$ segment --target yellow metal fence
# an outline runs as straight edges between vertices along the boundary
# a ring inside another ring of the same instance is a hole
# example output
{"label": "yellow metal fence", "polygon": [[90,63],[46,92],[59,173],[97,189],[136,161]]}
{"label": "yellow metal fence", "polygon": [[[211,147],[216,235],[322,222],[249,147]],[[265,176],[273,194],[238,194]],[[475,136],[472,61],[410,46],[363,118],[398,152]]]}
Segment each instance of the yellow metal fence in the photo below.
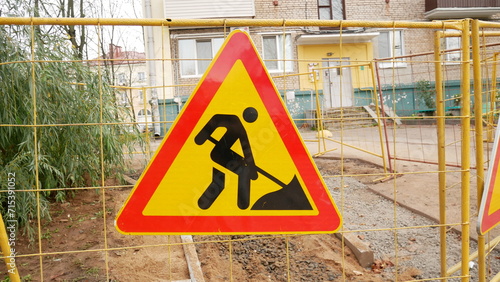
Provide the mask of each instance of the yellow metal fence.
{"label": "yellow metal fence", "polygon": [[[34,179],[35,187],[15,187],[18,197],[28,192],[35,192],[37,206],[30,224],[35,227],[34,240],[30,240],[22,230],[12,233],[7,222],[0,238],[3,256],[7,267],[4,272],[12,281],[27,280],[41,281],[50,280],[130,281],[204,279],[208,281],[240,280],[249,281],[287,281],[339,279],[343,280],[372,279],[404,281],[411,280],[499,280],[496,247],[498,233],[495,229],[484,236],[476,233],[476,214],[483,190],[486,168],[491,165],[489,157],[496,116],[496,94],[499,24],[475,20],[416,22],[221,19],[217,20],[78,19],[66,18],[0,18],[0,25],[27,26],[33,31],[37,26],[70,25],[106,26],[213,27],[227,35],[230,27],[255,27],[278,28],[285,33],[298,27],[339,27],[339,64],[323,65],[324,61],[297,58],[286,63],[312,65],[308,71],[272,74],[290,112],[294,111],[294,100],[286,95],[290,90],[309,93],[308,114],[295,120],[344,218],[344,225],[338,233],[343,236],[317,235],[160,236],[124,236],[115,231],[113,219],[160,142],[150,124],[160,124],[162,135],[167,132],[190,91],[197,82],[197,78],[169,84],[115,87],[125,100],[141,94],[144,120],[138,121],[135,114],[121,116],[119,122],[103,122],[101,109],[101,123],[48,123],[38,119],[37,102],[48,102],[50,97],[39,97],[35,88],[31,93],[33,106],[31,122],[15,124],[1,122],[2,129],[20,128],[31,131],[35,145],[47,129],[96,126],[101,131],[98,149],[100,174],[80,187],[48,187],[40,182],[40,147],[32,147],[32,175],[2,175],[1,194],[10,195],[9,185],[22,177]],[[354,63],[343,59],[351,45],[343,42],[343,29],[352,27],[418,30],[429,34],[431,50],[407,57],[395,57]],[[339,73],[341,90],[348,72],[369,82],[359,87],[361,106],[371,107],[374,116],[347,115],[350,107],[327,108],[322,73]],[[141,137],[122,150],[128,164],[123,177],[107,175],[103,132],[115,125],[144,128]],[[404,114],[407,109],[398,102],[405,101],[407,93],[400,85],[422,83],[412,90],[434,97],[435,107],[414,107],[412,114]],[[31,72],[26,79],[36,85],[38,72],[43,64],[69,62],[35,58],[33,51],[40,47],[31,37],[32,60],[0,62],[0,67],[10,64],[31,64]],[[375,259],[362,266],[351,258],[359,255],[351,250],[352,241],[370,242]],[[63,191],[75,194],[62,203],[54,202],[48,205],[50,217],[42,217],[41,196],[48,191]],[[155,88],[162,103],[159,122],[148,118],[148,94]],[[388,203],[377,218],[370,217],[375,207],[357,197],[367,191],[382,198],[364,197],[368,200]],[[443,38],[460,38],[461,49],[442,50]],[[163,65],[179,63],[179,58],[144,58],[143,63],[156,61]],[[102,106],[104,82],[101,75],[105,67],[98,64],[100,97]],[[451,52],[459,52],[459,59],[452,62],[446,60]],[[436,261],[435,265],[410,265],[421,260]],[[458,81],[459,85],[450,97],[449,83]],[[368,121],[369,125],[350,127],[356,121]],[[431,257],[417,242],[429,249],[437,248]],[[414,221],[404,221],[408,209]],[[433,233],[439,240],[423,239]],[[266,271],[263,277],[255,270]],[[170,96],[171,91],[184,94]],[[419,180],[426,186],[418,188]]]}

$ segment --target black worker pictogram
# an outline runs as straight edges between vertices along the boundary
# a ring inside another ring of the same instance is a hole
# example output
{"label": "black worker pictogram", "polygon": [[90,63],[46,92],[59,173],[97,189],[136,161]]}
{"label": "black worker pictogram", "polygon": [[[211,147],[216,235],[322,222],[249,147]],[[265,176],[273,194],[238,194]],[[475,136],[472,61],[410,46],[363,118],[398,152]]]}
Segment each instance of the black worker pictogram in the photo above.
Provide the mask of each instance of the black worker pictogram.
{"label": "black worker pictogram", "polygon": [[[237,115],[224,114],[215,114],[200,131],[196,136],[194,141],[198,145],[203,145],[207,140],[215,145],[210,154],[211,159],[215,162],[238,176],[238,181],[237,206],[241,209],[247,209],[250,204],[250,192],[252,181],[258,179],[259,173],[282,187],[281,189],[267,194],[263,196],[255,202],[251,209],[254,210],[311,210],[312,208],[296,176],[287,184],[286,184],[256,165],[250,142],[244,125],[241,120]],[[207,209],[211,206],[226,187],[226,172],[221,171],[213,166],[212,171],[212,180],[198,200],[198,206],[202,209]],[[258,117],[258,112],[254,107],[249,107],[244,110],[242,115],[243,119],[246,123],[250,124],[256,121]],[[211,136],[214,131],[220,127],[227,128],[224,134],[218,141]],[[230,149],[239,140],[243,154],[242,156]]]}

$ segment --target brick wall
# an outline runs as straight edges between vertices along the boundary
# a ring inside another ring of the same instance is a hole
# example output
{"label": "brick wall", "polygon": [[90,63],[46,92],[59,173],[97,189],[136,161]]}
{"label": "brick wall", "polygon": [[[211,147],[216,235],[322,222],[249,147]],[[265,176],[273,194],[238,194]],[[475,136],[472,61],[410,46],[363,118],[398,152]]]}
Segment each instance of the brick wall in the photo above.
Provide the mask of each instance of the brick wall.
{"label": "brick wall", "polygon": [[[273,0],[255,0],[255,18],[260,19],[318,19],[317,0],[278,0],[275,6]],[[172,58],[178,58],[178,44],[175,38],[181,35],[192,34],[214,34],[219,36],[223,36],[225,32],[222,28],[216,29],[176,29],[171,30],[171,49]],[[280,27],[249,27],[251,36],[258,51],[262,55],[262,33],[284,32],[284,29]],[[299,89],[299,81],[298,77],[288,77],[286,78],[273,78],[276,84],[279,89]],[[181,78],[179,72],[179,65],[178,61],[174,61],[174,83],[178,85],[195,84],[199,81],[199,78]],[[291,33],[294,59],[297,59],[296,40],[299,35],[304,33],[301,28],[294,27],[285,29],[286,33]],[[188,95],[193,91],[195,86],[177,86],[175,92],[176,95]],[[288,62],[294,65],[294,72],[298,72],[298,66],[296,62]],[[284,73],[276,73],[271,76],[279,76]],[[309,30],[320,30],[317,28],[309,28]],[[228,29],[225,34],[229,33]]]}
{"label": "brick wall", "polygon": [[[179,37],[197,34],[210,34],[211,37],[222,37],[230,32],[228,27],[224,32],[224,28],[196,29],[185,29],[171,30],[171,53],[173,58],[179,58],[179,50],[177,37]],[[175,87],[175,96],[181,95],[180,96],[190,95],[194,89],[200,78],[183,78],[180,74],[180,66],[179,61],[174,59],[173,62],[174,85],[179,85]],[[270,33],[283,32],[283,28],[257,27],[250,27],[250,32],[252,40],[258,52],[262,55],[262,33]],[[278,77],[273,79],[276,85],[280,89],[299,89],[299,81],[298,77],[290,77],[282,78]],[[285,32],[291,34],[293,50],[293,59],[297,59],[296,41],[297,35],[301,33],[299,28],[286,28]],[[298,66],[294,60],[286,64],[293,64],[293,72],[298,72]],[[282,76],[284,73],[272,73],[271,76]]]}
{"label": "brick wall", "polygon": [[425,4],[425,0],[388,0],[389,3],[386,3],[386,0],[345,0],[346,4],[346,18],[349,20],[359,20],[402,21],[419,21],[424,20]]}
{"label": "brick wall", "polygon": [[317,0],[280,0],[276,1],[279,5],[274,5],[272,0],[255,0],[256,18],[261,19],[318,19]]}
{"label": "brick wall", "polygon": [[[425,0],[346,0],[346,20],[389,21],[428,21],[424,18]],[[261,19],[318,19],[317,0],[277,0],[277,5],[271,0],[255,0],[256,18]],[[404,47],[406,55],[433,52],[433,30],[427,29],[416,29],[404,28]],[[420,79],[433,80],[429,75],[430,67],[428,63],[420,63],[414,58],[406,58],[408,64],[404,67],[398,68],[396,72],[398,77],[395,83],[410,83]],[[179,35],[186,34],[208,33],[224,35],[223,28],[214,29],[206,29],[201,28],[188,30],[184,29],[171,30],[172,38],[172,58],[178,58],[178,46],[175,38]],[[258,51],[262,54],[262,34],[273,32],[284,32],[284,27],[250,27],[250,33]],[[275,79],[278,89],[296,89],[300,87],[298,77],[287,77],[286,79],[280,78]],[[306,34],[306,28],[294,27],[286,28],[286,32],[292,34],[294,59],[297,59],[296,39],[301,35]],[[184,79],[180,77],[177,61],[174,68],[175,84],[195,84],[199,82],[197,78]],[[195,86],[177,87],[176,95],[189,95]],[[318,32],[319,28],[307,27],[307,32]],[[380,72],[389,76],[394,73],[388,69]],[[377,37],[374,41],[375,58],[377,56]],[[294,72],[298,73],[298,66],[296,62],[292,62],[294,66]],[[375,31],[381,29],[366,28],[366,31]],[[454,79],[459,75],[450,75]],[[273,76],[283,74],[272,74]],[[429,60],[432,61],[432,55]]]}

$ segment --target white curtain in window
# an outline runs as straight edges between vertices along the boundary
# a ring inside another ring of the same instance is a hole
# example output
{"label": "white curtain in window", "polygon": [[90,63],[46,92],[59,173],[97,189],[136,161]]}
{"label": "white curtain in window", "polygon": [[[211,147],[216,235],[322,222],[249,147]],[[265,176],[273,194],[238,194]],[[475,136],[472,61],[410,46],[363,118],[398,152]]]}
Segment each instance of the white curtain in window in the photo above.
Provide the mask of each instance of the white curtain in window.
{"label": "white curtain in window", "polygon": [[196,43],[196,58],[198,59],[197,63],[198,67],[198,74],[204,73],[210,63],[210,60],[213,56],[211,40],[197,40]]}
{"label": "white curtain in window", "polygon": [[379,58],[386,58],[402,56],[404,55],[403,47],[402,32],[400,29],[395,31],[384,31],[380,32],[378,39],[379,51]]}
{"label": "white curtain in window", "polygon": [[332,19],[335,20],[343,20],[343,9],[342,0],[331,0],[332,6]]}
{"label": "white curtain in window", "polygon": [[278,63],[276,60],[278,59],[277,40],[276,36],[267,36],[263,38],[264,52],[264,58],[266,67],[270,70],[277,70],[278,68]]}
{"label": "white curtain in window", "polygon": [[221,47],[224,42],[224,38],[213,38],[212,40],[212,44],[213,56],[214,58],[215,56]]}
{"label": "white curtain in window", "polygon": [[[282,35],[278,36],[278,59],[281,61],[278,61],[279,65],[279,70],[281,71],[283,70],[290,71],[293,69],[292,66],[293,62],[289,61],[293,58],[292,53],[292,47],[291,38],[289,34],[287,34],[284,41]],[[283,44],[285,44],[285,55],[283,52]],[[285,58],[283,58],[283,53],[285,56]]]}
{"label": "white curtain in window", "polygon": [[389,36],[390,36],[389,32],[381,32],[378,38],[379,52],[379,58],[386,58],[391,57],[391,47],[390,40]]}
{"label": "white curtain in window", "polygon": [[193,39],[187,39],[183,40],[179,40],[179,58],[181,59],[180,63],[181,75],[183,76],[196,75],[196,61],[192,60],[185,60],[188,59],[194,59],[195,57],[195,40]]}
{"label": "white curtain in window", "polygon": [[[293,62],[288,60],[290,60],[293,58],[293,52],[292,47],[291,36],[287,34],[283,42],[283,36],[281,35],[264,36],[263,39],[264,55],[265,65],[269,71],[282,71],[284,70],[289,71],[293,70]],[[282,49],[284,45],[285,49]]]}
{"label": "white curtain in window", "polygon": [[211,39],[185,39],[179,40],[179,58],[181,59],[180,64],[181,76],[197,76],[203,74],[206,70],[214,57],[224,42],[224,38],[213,38]]}
{"label": "white curtain in window", "polygon": [[[446,50],[456,49],[460,49],[461,47],[461,38],[459,37],[446,37],[445,40],[445,45]],[[459,51],[455,51],[451,52],[446,52],[446,60],[449,61],[460,61],[461,59],[461,52]]]}
{"label": "white curtain in window", "polygon": [[402,32],[403,31],[400,30],[392,32],[393,37],[394,35],[393,41],[393,45],[394,55],[395,57],[402,56],[403,56],[403,47],[402,36]]}
{"label": "white curtain in window", "polygon": [[343,5],[342,0],[318,0],[319,19],[324,20],[343,20]]}
{"label": "white curtain in window", "polygon": [[319,19],[322,20],[331,20],[332,18],[331,11],[330,7],[320,7],[319,10]]}

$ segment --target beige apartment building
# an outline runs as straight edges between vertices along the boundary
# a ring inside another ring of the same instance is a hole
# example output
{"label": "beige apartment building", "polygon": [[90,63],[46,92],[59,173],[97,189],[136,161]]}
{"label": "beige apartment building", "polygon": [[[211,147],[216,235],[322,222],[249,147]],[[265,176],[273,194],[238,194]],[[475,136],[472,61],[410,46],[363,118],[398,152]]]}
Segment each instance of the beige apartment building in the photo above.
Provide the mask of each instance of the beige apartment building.
{"label": "beige apartment building", "polygon": [[[406,57],[433,51],[433,31],[421,29],[387,28],[350,28],[290,27],[284,28],[248,26],[240,27],[250,34],[277,87],[283,95],[291,93],[296,111],[292,116],[302,117],[312,103],[310,98],[316,82],[322,96],[322,104],[324,108],[360,106],[370,104],[374,83],[371,69],[362,65],[376,60],[382,85],[398,83],[407,87],[400,92],[414,91],[417,81],[428,81],[432,85],[432,77],[429,65],[423,62],[432,60],[432,55]],[[230,1],[213,0],[144,0],[160,18],[181,19],[189,18],[200,19],[222,18],[356,20],[377,21],[425,21],[469,18],[494,19],[500,11],[500,1],[494,0],[469,1],[429,0],[237,0]],[[163,98],[178,101],[177,107],[188,97],[222,44],[224,37],[234,27],[219,28],[192,27],[172,28],[164,27],[155,32],[154,39],[162,38],[161,48],[154,44],[156,58],[171,58],[167,67],[169,74],[163,73],[163,80],[174,86],[167,89]],[[459,52],[448,52],[446,58],[450,81],[459,79],[459,72],[453,72],[456,62],[461,60]],[[444,38],[442,44],[443,49],[460,48],[460,38]],[[414,114],[422,106],[411,100],[402,114]],[[313,75],[292,75],[306,72],[323,67],[332,67],[332,69],[318,71]]]}
{"label": "beige apartment building", "polygon": [[116,91],[116,105],[120,108],[123,122],[135,124],[141,132],[145,132],[147,128],[152,132],[152,114],[150,100],[147,91],[148,80],[147,79],[146,56],[144,52],[131,51],[125,50],[120,46],[110,44],[108,51],[105,55],[100,57],[99,60],[95,59],[91,60],[89,64],[95,67],[100,66],[104,67],[102,70],[103,74],[112,80],[112,86]]}

